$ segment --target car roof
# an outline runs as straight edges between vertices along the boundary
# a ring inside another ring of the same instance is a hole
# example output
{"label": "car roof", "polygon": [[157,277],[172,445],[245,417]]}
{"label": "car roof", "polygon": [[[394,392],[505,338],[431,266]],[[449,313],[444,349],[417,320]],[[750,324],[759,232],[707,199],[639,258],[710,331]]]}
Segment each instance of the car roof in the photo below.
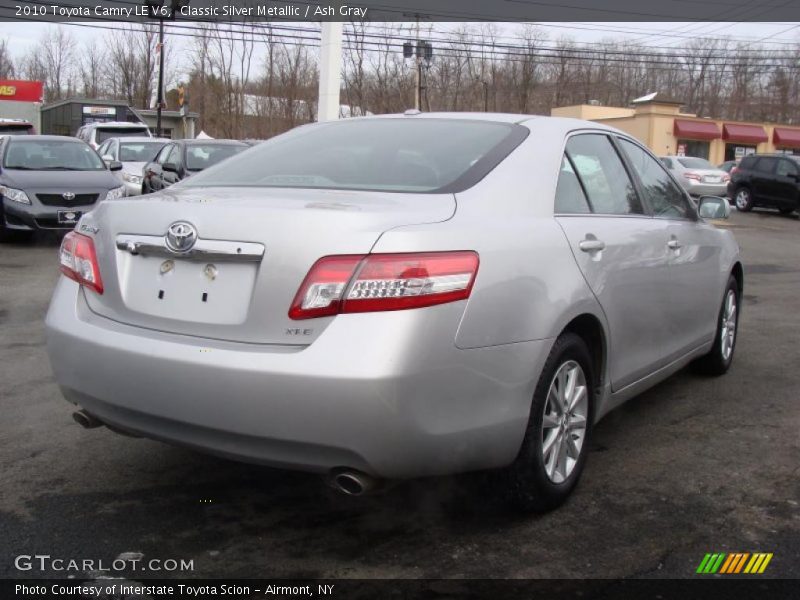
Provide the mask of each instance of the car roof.
{"label": "car roof", "polygon": [[112,121],[108,122],[93,123],[83,126],[89,128],[98,128],[102,127],[109,128],[147,128],[146,124],[139,122],[140,123],[130,122],[119,122]]}
{"label": "car roof", "polygon": [[166,138],[162,138],[143,136],[127,136],[123,137],[110,137],[105,141],[113,140],[117,140],[125,142],[160,142],[167,143],[172,141]]}
{"label": "car roof", "polygon": [[58,135],[51,135],[33,134],[35,135],[19,136],[8,136],[9,138],[14,138],[14,142],[18,141],[22,142],[29,141],[31,142],[36,141],[57,141],[75,143],[86,144],[84,141],[74,137]]}
{"label": "car roof", "polygon": [[238,145],[247,146],[247,144],[238,140],[226,139],[187,139],[185,140],[172,140],[175,142],[181,143],[189,146],[196,145]]}

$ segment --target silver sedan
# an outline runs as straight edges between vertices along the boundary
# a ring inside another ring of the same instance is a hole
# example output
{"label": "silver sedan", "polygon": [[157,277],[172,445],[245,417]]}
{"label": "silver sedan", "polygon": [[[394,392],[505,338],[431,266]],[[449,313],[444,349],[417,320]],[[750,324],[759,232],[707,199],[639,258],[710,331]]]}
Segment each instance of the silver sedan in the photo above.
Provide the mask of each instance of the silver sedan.
{"label": "silver sedan", "polygon": [[707,374],[722,375],[732,362],[744,277],[733,235],[704,220],[727,216],[730,209],[724,198],[702,198],[697,209],[659,160],[633,138],[603,125],[568,119],[462,113],[387,116],[308,125],[262,143],[159,194],[99,204],[64,240],[60,254],[62,273],[47,316],[48,351],[55,375],[80,424],[166,441],[241,460],[321,473],[342,492],[359,495],[387,480],[496,468],[511,500],[526,509],[545,510],[561,504],[575,486],[586,461],[592,426],[610,410],[692,362]]}

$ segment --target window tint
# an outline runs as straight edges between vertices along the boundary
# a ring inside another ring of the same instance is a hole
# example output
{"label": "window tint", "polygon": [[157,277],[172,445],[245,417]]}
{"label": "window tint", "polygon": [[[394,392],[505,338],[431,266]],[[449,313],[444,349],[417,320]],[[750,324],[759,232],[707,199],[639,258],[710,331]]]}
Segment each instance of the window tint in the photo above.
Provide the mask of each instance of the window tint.
{"label": "window tint", "polygon": [[595,213],[604,214],[642,214],[643,210],[635,189],[619,157],[607,136],[599,134],[583,134],[571,137],[567,144],[567,153],[586,192],[591,206]]}
{"label": "window tint", "polygon": [[123,162],[144,162],[152,160],[163,146],[163,142],[155,141],[153,142],[124,142],[120,144],[119,160]]}
{"label": "window tint", "polygon": [[619,139],[621,147],[628,157],[633,168],[640,180],[646,197],[656,217],[665,217],[692,218],[693,214],[683,194],[659,163],[637,145],[625,139]]}
{"label": "window tint", "polygon": [[794,164],[787,160],[780,160],[777,167],[776,174],[780,176],[796,175],[798,173],[797,168]]}
{"label": "window tint", "polygon": [[773,173],[775,160],[771,158],[765,157],[759,157],[752,168],[757,171],[767,173]]}
{"label": "window tint", "polygon": [[556,191],[555,206],[555,212],[562,214],[576,214],[591,213],[590,207],[579,181],[569,160],[565,155],[562,159],[561,169],[559,175]]}
{"label": "window tint", "polygon": [[522,128],[511,124],[487,121],[427,118],[376,118],[362,120],[352,119],[306,126],[270,139],[227,161],[223,167],[211,169],[186,181],[185,186],[253,186],[367,190],[428,193],[454,186],[471,185],[487,173],[509,152],[521,141]]}

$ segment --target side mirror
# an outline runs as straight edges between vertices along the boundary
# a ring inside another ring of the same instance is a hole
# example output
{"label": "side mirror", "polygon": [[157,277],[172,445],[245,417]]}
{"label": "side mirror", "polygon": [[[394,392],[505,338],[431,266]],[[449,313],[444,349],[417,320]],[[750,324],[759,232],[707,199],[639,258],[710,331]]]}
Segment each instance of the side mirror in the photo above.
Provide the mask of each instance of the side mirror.
{"label": "side mirror", "polygon": [[123,169],[123,164],[118,161],[112,160],[108,162],[108,166],[110,171],[119,171]]}
{"label": "side mirror", "polygon": [[101,157],[106,163],[110,163],[115,160],[114,159],[113,156],[109,154],[106,154]]}
{"label": "side mirror", "polygon": [[177,166],[175,163],[171,162],[164,162],[162,166],[162,170],[164,171],[168,171],[177,173]]}
{"label": "side mirror", "polygon": [[725,198],[714,196],[701,196],[698,205],[698,212],[701,217],[705,219],[725,219],[729,218],[731,211],[731,207],[729,201]]}

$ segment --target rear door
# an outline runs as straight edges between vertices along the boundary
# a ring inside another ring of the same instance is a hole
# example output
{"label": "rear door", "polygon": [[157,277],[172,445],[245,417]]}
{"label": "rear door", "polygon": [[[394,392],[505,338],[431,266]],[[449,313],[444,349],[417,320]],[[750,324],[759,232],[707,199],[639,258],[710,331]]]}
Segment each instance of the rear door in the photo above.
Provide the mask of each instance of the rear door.
{"label": "rear door", "polygon": [[717,236],[712,226],[698,219],[692,204],[680,187],[676,185],[658,161],[639,145],[625,138],[618,138],[618,142],[626,157],[640,185],[640,189],[656,220],[664,223],[668,229],[667,251],[669,260],[670,285],[666,296],[669,300],[665,308],[665,316],[670,334],[664,342],[664,350],[670,360],[676,359],[707,341],[712,337],[716,327],[716,317],[719,306],[718,287],[720,264],[720,249]]}
{"label": "rear door", "polygon": [[585,279],[597,298],[606,316],[610,331],[609,366],[613,390],[617,390],[640,379],[666,363],[665,345],[669,342],[670,329],[667,317],[669,298],[668,224],[649,215],[623,162],[609,136],[603,133],[579,133],[568,139],[557,192],[556,217],[564,231]]}
{"label": "rear door", "polygon": [[773,183],[776,164],[777,160],[771,157],[762,157],[757,158],[754,164],[751,177],[752,191],[754,199],[757,204],[771,206],[775,206],[775,192]]}

